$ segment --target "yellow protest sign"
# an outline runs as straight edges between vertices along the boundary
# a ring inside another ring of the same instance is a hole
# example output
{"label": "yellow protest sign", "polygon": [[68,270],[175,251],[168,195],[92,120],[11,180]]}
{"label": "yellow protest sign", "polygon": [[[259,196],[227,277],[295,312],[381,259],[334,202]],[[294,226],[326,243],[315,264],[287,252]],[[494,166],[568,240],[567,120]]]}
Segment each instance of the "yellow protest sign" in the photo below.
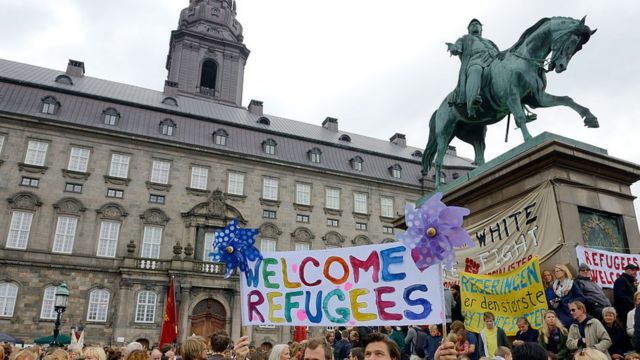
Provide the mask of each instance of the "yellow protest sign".
{"label": "yellow protest sign", "polygon": [[495,315],[495,325],[501,327],[510,336],[515,335],[518,330],[516,322],[519,317],[526,317],[533,328],[538,329],[542,326],[544,312],[547,310],[547,305],[544,288],[539,266],[539,259],[535,257],[515,270],[499,275],[482,275],[462,272],[460,280],[462,311],[465,316],[465,325],[468,331],[479,332],[484,328],[483,313],[489,311]]}

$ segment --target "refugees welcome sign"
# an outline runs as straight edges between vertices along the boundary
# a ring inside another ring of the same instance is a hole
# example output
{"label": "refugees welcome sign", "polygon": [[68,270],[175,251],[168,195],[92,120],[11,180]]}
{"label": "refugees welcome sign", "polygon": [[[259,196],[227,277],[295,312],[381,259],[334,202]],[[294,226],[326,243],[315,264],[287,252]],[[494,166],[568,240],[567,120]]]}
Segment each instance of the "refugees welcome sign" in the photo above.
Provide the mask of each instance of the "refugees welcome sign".
{"label": "refugees welcome sign", "polygon": [[443,311],[442,300],[442,271],[439,265],[430,267],[421,272],[416,266],[409,249],[398,243],[312,251],[263,253],[264,259],[249,264],[250,269],[241,276],[242,311],[243,325],[349,326],[429,324],[440,323]]}

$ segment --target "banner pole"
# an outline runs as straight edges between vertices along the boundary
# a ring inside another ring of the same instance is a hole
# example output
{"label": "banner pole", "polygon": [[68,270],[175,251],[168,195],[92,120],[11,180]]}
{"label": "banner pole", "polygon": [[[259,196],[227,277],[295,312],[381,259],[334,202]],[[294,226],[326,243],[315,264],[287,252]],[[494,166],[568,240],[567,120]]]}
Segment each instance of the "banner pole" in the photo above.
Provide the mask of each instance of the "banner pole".
{"label": "banner pole", "polygon": [[443,280],[444,266],[442,262],[440,264],[440,272],[441,276],[440,283],[443,284],[443,290],[441,293],[441,300],[443,308],[441,313],[442,323],[443,334],[442,337],[442,342],[445,342],[447,337],[446,311],[446,300],[444,294],[444,287]]}

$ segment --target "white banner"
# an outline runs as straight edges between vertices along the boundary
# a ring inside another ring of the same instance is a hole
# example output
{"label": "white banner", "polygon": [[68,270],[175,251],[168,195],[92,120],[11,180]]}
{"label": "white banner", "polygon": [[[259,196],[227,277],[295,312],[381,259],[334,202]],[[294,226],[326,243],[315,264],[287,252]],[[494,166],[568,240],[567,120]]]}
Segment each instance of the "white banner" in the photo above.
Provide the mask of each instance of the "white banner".
{"label": "white banner", "polygon": [[577,245],[576,251],[579,264],[584,263],[590,267],[591,271],[592,280],[603,288],[613,288],[614,281],[625,271],[624,267],[629,264],[640,266],[640,255],[636,254],[628,254],[611,252],[603,250],[592,249]]}
{"label": "white banner", "polygon": [[250,270],[241,275],[242,321],[243,325],[349,326],[406,325],[413,324],[441,324],[442,310],[442,272],[439,265],[433,266],[422,272],[416,267],[409,250],[399,243],[384,244],[312,251],[263,253],[264,259],[250,264]]}

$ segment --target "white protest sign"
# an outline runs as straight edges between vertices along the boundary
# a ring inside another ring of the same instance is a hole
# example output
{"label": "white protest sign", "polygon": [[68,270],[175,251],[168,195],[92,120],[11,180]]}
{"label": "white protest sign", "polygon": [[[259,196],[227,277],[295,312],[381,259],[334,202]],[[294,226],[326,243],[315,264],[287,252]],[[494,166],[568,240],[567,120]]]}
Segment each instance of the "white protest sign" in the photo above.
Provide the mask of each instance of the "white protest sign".
{"label": "white protest sign", "polygon": [[384,244],[312,251],[263,253],[264,259],[249,264],[250,270],[241,275],[242,321],[244,325],[348,326],[359,325],[365,326],[388,325],[431,324],[441,323],[442,315],[442,273],[439,265],[432,266],[421,272],[416,266],[409,250],[399,243]]}
{"label": "white protest sign", "polygon": [[585,263],[590,267],[591,271],[592,280],[603,288],[612,288],[615,281],[624,271],[625,266],[629,264],[640,266],[640,255],[636,254],[628,254],[618,253],[595,249],[587,248],[577,244],[576,249],[577,257],[580,264]]}

